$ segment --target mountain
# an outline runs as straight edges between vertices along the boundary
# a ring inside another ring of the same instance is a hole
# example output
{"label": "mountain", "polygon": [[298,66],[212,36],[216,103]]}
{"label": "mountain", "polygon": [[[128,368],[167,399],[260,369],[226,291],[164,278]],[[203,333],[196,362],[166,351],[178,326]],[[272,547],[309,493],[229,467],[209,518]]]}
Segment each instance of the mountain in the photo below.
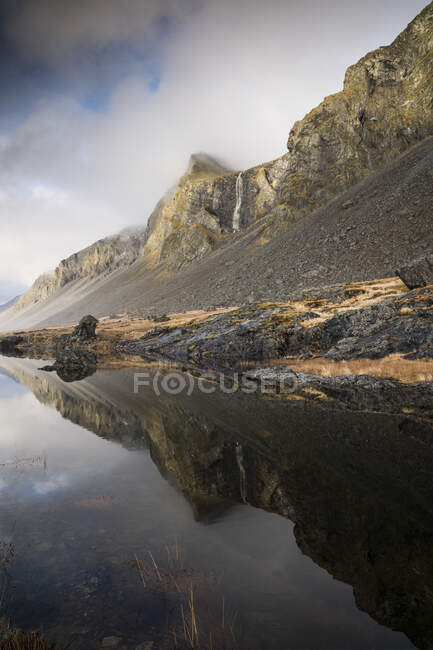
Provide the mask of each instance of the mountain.
{"label": "mountain", "polygon": [[364,280],[395,275],[396,267],[432,248],[433,238],[431,230],[433,131],[433,3],[429,4],[389,46],[377,48],[347,70],[342,91],[328,97],[292,128],[287,143],[288,152],[280,158],[242,172],[233,172],[206,154],[192,155],[187,171],[176,186],[162,198],[142,230],[104,239],[62,261],[52,274],[41,276],[16,304],[0,316],[1,329],[76,321],[85,311],[100,316],[119,311],[140,313],[155,308],[171,311],[242,303],[255,300],[287,298],[295,290],[354,280]]}
{"label": "mountain", "polygon": [[19,295],[14,297],[5,303],[1,304],[0,307],[0,313],[7,310],[8,309],[14,305],[19,300],[20,296]]}

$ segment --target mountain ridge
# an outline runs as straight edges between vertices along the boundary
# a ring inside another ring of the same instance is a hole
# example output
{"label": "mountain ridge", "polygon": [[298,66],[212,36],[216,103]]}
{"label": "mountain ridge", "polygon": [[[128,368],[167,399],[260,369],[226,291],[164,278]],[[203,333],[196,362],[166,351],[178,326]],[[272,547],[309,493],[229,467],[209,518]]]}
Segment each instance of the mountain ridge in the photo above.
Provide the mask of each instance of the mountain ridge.
{"label": "mountain ridge", "polygon": [[[236,249],[240,236],[249,240],[241,258],[246,258],[266,241],[294,237],[296,229],[288,235],[299,222],[330,206],[335,199],[375,174],[379,174],[407,151],[433,134],[433,85],[430,78],[433,61],[433,3],[430,3],[391,44],[368,53],[346,71],[343,90],[327,98],[292,127],[287,144],[288,152],[279,158],[241,172],[230,171],[206,154],[196,154],[191,157],[187,171],[176,186],[159,202],[137,240],[124,245],[116,240],[117,235],[101,240],[61,262],[52,277],[39,278],[6,315],[10,321],[26,322],[25,313],[31,314],[28,324],[51,322],[43,318],[44,304],[54,296],[73,298],[77,281],[81,281],[77,295],[85,293],[86,282],[90,293],[108,290],[114,279],[124,272],[122,283],[136,283],[138,303],[143,304],[143,291],[148,293],[147,305],[153,305],[155,290],[164,298],[165,287],[172,285],[174,276],[200,266],[223,248]],[[389,265],[376,265],[382,276],[392,273],[391,264],[400,264],[412,255],[423,253],[424,248],[406,241],[401,233],[406,255],[385,255]],[[320,265],[304,272],[329,282],[329,268],[322,269]],[[352,277],[359,264],[349,261],[347,281],[361,278]],[[350,240],[349,244],[356,258],[359,240]],[[396,205],[392,188],[388,182],[389,204]],[[164,302],[169,309],[177,307],[178,299]],[[373,247],[361,247],[363,254],[373,255]],[[243,303],[251,297],[244,291],[238,295]],[[379,232],[386,249],[386,228]],[[38,304],[43,307],[39,321],[35,308]],[[322,238],[329,249],[332,245],[325,233]],[[266,273],[267,260],[261,260],[262,273]],[[200,281],[196,278],[191,286],[200,290]],[[112,309],[122,308],[121,302],[113,301]],[[361,210],[358,218],[370,220]],[[224,305],[229,296],[218,299]],[[104,290],[103,277],[109,278]],[[415,166],[422,167],[422,161],[418,159]],[[17,321],[16,316],[22,310],[22,318]],[[428,234],[424,234],[425,241],[430,245]],[[402,200],[398,210],[405,210]],[[251,283],[251,293],[258,293]],[[59,301],[59,315],[64,312]],[[431,156],[429,145],[425,155]],[[279,263],[287,263],[280,255]],[[99,296],[95,303],[103,304]],[[7,320],[4,313],[0,322]],[[274,288],[275,297],[280,293]]]}

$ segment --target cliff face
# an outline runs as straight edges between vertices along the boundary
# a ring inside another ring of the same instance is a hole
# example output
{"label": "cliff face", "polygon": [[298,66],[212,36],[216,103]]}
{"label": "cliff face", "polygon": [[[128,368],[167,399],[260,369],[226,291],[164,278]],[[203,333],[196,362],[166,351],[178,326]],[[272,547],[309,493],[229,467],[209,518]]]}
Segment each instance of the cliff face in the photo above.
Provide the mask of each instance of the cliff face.
{"label": "cliff face", "polygon": [[210,174],[206,165],[201,167],[200,173],[184,176],[175,193],[152,222],[152,229],[145,251],[149,253],[152,265],[166,259],[170,270],[176,270],[205,256],[224,235],[246,227],[265,215],[271,223],[290,225],[293,221],[319,207],[395,158],[410,146],[433,134],[433,3],[430,3],[390,45],[373,51],[347,70],[342,91],[328,97],[302,120],[296,123],[290,133],[287,145],[288,153],[275,161],[238,173],[225,174],[218,170],[216,175]]}
{"label": "cliff face", "polygon": [[286,206],[292,214],[302,214],[307,212],[332,198],[394,158],[411,145],[433,133],[433,3],[430,3],[388,47],[380,47],[347,69],[343,91],[328,97],[302,120],[296,123],[290,133],[287,145],[289,152],[271,167],[270,176],[278,195],[276,200]]}
{"label": "cliff face", "polygon": [[32,304],[38,303],[43,301],[65,285],[75,280],[82,279],[91,279],[104,274],[109,274],[116,270],[128,267],[138,258],[142,250],[145,236],[143,230],[131,230],[123,231],[117,235],[102,239],[61,261],[54,271],[40,275],[30,288],[18,300],[13,307],[13,311],[19,311]]}
{"label": "cliff face", "polygon": [[177,271],[192,263],[201,259],[215,247],[219,241],[229,234],[245,228],[269,210],[274,200],[273,192],[270,188],[266,175],[266,165],[238,173],[230,172],[206,154],[193,154],[187,172],[180,180],[178,185],[168,198],[159,204],[149,220],[148,237],[144,250],[144,255],[151,267],[163,261],[169,271]]}

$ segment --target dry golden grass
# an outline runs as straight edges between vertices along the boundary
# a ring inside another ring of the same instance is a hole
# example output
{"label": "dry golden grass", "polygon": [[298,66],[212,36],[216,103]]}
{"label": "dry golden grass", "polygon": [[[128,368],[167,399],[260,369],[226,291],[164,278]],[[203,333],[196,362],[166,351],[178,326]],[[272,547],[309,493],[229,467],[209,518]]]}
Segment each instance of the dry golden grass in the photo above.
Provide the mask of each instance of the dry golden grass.
{"label": "dry golden grass", "polygon": [[377,360],[365,359],[360,359],[349,361],[335,362],[320,358],[307,360],[285,359],[276,359],[268,365],[284,365],[297,372],[305,372],[314,374],[324,377],[332,377],[346,375],[368,375],[378,378],[391,377],[405,383],[429,382],[433,380],[433,359],[411,360],[403,359],[398,353]]}
{"label": "dry golden grass", "polygon": [[266,302],[261,303],[260,307],[265,308],[287,308],[287,315],[291,316],[295,315],[299,316],[307,312],[312,312],[317,313],[318,317],[302,323],[303,327],[308,328],[312,327],[332,317],[338,313],[350,310],[363,308],[383,301],[407,293],[408,289],[398,277],[394,277],[381,280],[364,282],[356,282],[345,285],[346,299],[338,303],[333,303],[327,299],[311,298],[303,300],[287,302]]}
{"label": "dry golden grass", "polygon": [[335,304],[325,299],[321,300],[310,299],[305,301],[298,301],[287,304],[299,315],[308,311],[313,311],[318,314],[318,318],[312,319],[303,323],[303,327],[310,328],[330,318],[339,313],[355,309],[359,309],[373,305],[388,299],[402,295],[408,292],[406,285],[397,277],[375,281],[351,283],[345,285],[345,290],[347,297],[344,301]]}
{"label": "dry golden grass", "polygon": [[[115,352],[116,344],[121,340],[132,340],[137,339],[154,329],[165,326],[172,328],[186,327],[204,320],[215,315],[232,311],[236,307],[231,307],[210,311],[198,310],[182,313],[171,314],[167,321],[155,322],[148,319],[133,317],[128,317],[125,313],[114,318],[108,317],[101,318],[97,330],[97,337],[94,341],[85,344],[85,348],[96,353],[98,357],[98,367],[113,369],[137,365],[138,362],[142,364],[142,359],[138,357],[123,357]],[[50,355],[54,348],[54,340],[61,335],[71,333],[75,324],[62,327],[50,327],[39,330],[17,330],[12,333],[23,336],[24,342],[18,346],[29,358],[42,358]]]}
{"label": "dry golden grass", "polygon": [[24,632],[16,628],[12,628],[3,620],[0,625],[0,646],[1,650],[55,650],[55,644],[51,644],[43,639],[39,632]]}
{"label": "dry golden grass", "polygon": [[140,337],[153,329],[163,326],[170,326],[170,328],[185,327],[194,323],[198,323],[210,317],[215,315],[232,311],[236,307],[232,307],[209,311],[199,310],[182,313],[176,313],[169,315],[169,320],[162,322],[155,322],[147,319],[137,318],[129,318],[125,315],[118,319],[102,318],[98,326],[97,331],[98,337],[109,339],[115,338],[132,340]]}
{"label": "dry golden grass", "polygon": [[135,554],[134,561],[142,585],[145,591],[165,593],[171,615],[169,622],[169,634],[173,643],[173,648],[183,649],[188,648],[206,650],[234,650],[239,648],[234,629],[237,615],[227,608],[224,596],[220,596],[214,589],[218,581],[214,572],[196,571],[185,568],[177,541],[174,545],[167,545],[164,550],[165,559],[159,562],[149,550],[145,562]]}

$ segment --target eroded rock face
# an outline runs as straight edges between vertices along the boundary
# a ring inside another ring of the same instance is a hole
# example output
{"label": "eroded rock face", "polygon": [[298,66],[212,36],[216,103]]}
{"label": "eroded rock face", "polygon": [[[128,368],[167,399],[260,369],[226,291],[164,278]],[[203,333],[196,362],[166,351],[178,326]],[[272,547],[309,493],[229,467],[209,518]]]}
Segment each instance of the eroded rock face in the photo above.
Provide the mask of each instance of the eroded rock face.
{"label": "eroded rock face", "polygon": [[61,288],[73,281],[83,279],[91,279],[131,265],[139,256],[142,251],[145,237],[144,230],[131,230],[123,231],[117,235],[103,239],[61,261],[54,271],[43,274],[36,279],[31,288],[20,297],[13,307],[14,312],[19,311],[33,304],[44,301]]}
{"label": "eroded rock face", "polygon": [[302,120],[296,123],[290,133],[287,145],[289,153],[274,164],[269,173],[271,180],[277,180],[279,200],[293,211],[305,213],[332,198],[394,158],[409,146],[433,133],[433,89],[430,82],[433,59],[433,5],[431,2],[389,46],[380,48],[368,54],[347,70],[343,91],[328,97]]}
{"label": "eroded rock face", "polygon": [[413,289],[426,286],[432,284],[433,286],[433,255],[430,255],[412,262],[400,268],[397,273],[401,279],[409,289]]}

